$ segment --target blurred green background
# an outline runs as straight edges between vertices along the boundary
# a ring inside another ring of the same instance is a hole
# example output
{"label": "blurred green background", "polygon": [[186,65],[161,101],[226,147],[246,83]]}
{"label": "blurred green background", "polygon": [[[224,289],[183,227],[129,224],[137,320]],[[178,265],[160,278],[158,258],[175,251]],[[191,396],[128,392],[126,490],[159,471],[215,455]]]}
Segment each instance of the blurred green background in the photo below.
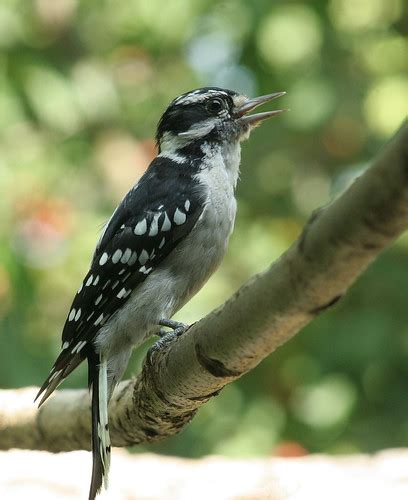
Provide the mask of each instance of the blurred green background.
{"label": "blurred green background", "polygon": [[[297,236],[311,211],[342,191],[364,167],[406,116],[408,101],[407,4],[402,0],[313,0],[306,2],[279,1],[149,0],[1,0],[0,11],[0,385],[4,388],[41,384],[59,350],[61,330],[73,295],[85,274],[102,224],[154,157],[154,128],[167,103],[180,93],[204,85],[226,86],[253,96],[285,89],[289,94],[278,103],[292,111],[264,125],[244,144],[237,224],[226,260],[204,290],[177,316],[186,322],[194,321],[224,301],[240,285],[279,256]],[[371,451],[387,447],[408,446],[408,239],[403,237],[371,267],[335,309],[323,315],[254,370],[205,406],[183,434],[156,445],[137,449],[195,457],[210,453],[244,456],[277,453],[291,455],[310,451],[339,452]],[[63,387],[85,387],[85,367],[80,367]],[[134,355],[126,376],[137,373],[147,345]]]}

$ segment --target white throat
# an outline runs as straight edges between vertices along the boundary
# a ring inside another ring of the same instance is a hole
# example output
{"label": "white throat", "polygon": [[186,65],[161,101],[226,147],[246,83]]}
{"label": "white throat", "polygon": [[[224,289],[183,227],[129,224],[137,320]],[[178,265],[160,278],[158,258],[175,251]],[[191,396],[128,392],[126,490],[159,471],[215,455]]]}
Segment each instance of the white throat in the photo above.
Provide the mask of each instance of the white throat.
{"label": "white throat", "polygon": [[231,185],[235,189],[239,176],[239,169],[241,157],[241,149],[240,144],[237,140],[236,142],[209,143],[205,142],[201,147],[201,149],[204,154],[203,162],[206,168],[211,169],[217,168],[225,170],[225,172]]}

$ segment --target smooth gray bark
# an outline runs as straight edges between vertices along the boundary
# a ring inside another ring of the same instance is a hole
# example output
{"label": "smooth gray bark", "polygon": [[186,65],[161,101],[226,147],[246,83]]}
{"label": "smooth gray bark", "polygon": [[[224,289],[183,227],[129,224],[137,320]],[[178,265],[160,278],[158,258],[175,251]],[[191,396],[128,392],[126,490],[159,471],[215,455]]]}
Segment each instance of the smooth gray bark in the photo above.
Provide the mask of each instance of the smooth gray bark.
{"label": "smooth gray bark", "polygon": [[[408,227],[408,122],[380,153],[368,170],[336,200],[313,214],[297,241],[267,270],[253,278],[236,292],[226,303],[194,325],[181,337],[148,352],[141,374],[135,379],[122,382],[114,393],[110,406],[110,427],[113,446],[123,446],[162,439],[177,433],[191,420],[197,410],[225,386],[253,368],[280,345],[287,341],[318,314],[335,304],[377,255]],[[90,404],[87,390],[59,391],[38,411],[32,402],[37,388],[0,391],[0,449],[19,448],[55,451],[90,449]]]}

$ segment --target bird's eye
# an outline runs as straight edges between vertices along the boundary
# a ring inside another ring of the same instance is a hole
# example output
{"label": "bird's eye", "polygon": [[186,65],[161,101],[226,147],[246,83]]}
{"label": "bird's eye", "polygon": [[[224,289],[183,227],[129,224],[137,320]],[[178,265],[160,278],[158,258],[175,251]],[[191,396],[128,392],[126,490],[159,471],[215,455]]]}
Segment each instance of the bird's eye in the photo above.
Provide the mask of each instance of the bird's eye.
{"label": "bird's eye", "polygon": [[220,100],[222,99],[215,98],[210,100],[207,103],[207,110],[212,113],[216,113],[220,112],[223,108],[223,102]]}

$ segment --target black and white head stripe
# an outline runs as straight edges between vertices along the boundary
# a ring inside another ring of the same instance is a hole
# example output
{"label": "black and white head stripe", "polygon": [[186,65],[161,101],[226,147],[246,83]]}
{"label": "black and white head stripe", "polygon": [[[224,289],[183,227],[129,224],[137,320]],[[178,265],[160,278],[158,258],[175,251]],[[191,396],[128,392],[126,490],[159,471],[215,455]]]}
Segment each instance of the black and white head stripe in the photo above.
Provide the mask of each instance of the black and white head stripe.
{"label": "black and white head stripe", "polygon": [[[182,137],[183,134],[190,133],[194,130],[207,129],[210,133],[216,124],[217,119],[225,118],[233,113],[234,105],[234,97],[238,96],[236,92],[214,87],[206,87],[183,94],[172,101],[165,112],[160,119],[157,130],[156,140],[160,150],[163,137],[170,133],[172,137]],[[221,105],[219,109],[211,108],[211,101],[218,100]]]}
{"label": "black and white head stripe", "polygon": [[129,192],[110,220],[97,247],[90,269],[82,283],[72,304],[62,335],[62,350],[40,392],[45,392],[41,404],[68,374],[88,355],[88,345],[92,343],[101,327],[126,303],[134,289],[143,282],[191,230],[200,216],[204,206],[202,190],[194,189],[198,182],[192,175],[186,175],[185,166],[166,158],[157,157],[152,163],[147,171],[133,190]]}
{"label": "black and white head stripe", "polygon": [[181,95],[172,101],[170,106],[175,105],[189,105],[195,103],[200,103],[205,101],[210,98],[215,97],[222,97],[227,99],[231,99],[232,95],[238,95],[234,92],[219,88],[215,87],[207,87],[194,90]]}

